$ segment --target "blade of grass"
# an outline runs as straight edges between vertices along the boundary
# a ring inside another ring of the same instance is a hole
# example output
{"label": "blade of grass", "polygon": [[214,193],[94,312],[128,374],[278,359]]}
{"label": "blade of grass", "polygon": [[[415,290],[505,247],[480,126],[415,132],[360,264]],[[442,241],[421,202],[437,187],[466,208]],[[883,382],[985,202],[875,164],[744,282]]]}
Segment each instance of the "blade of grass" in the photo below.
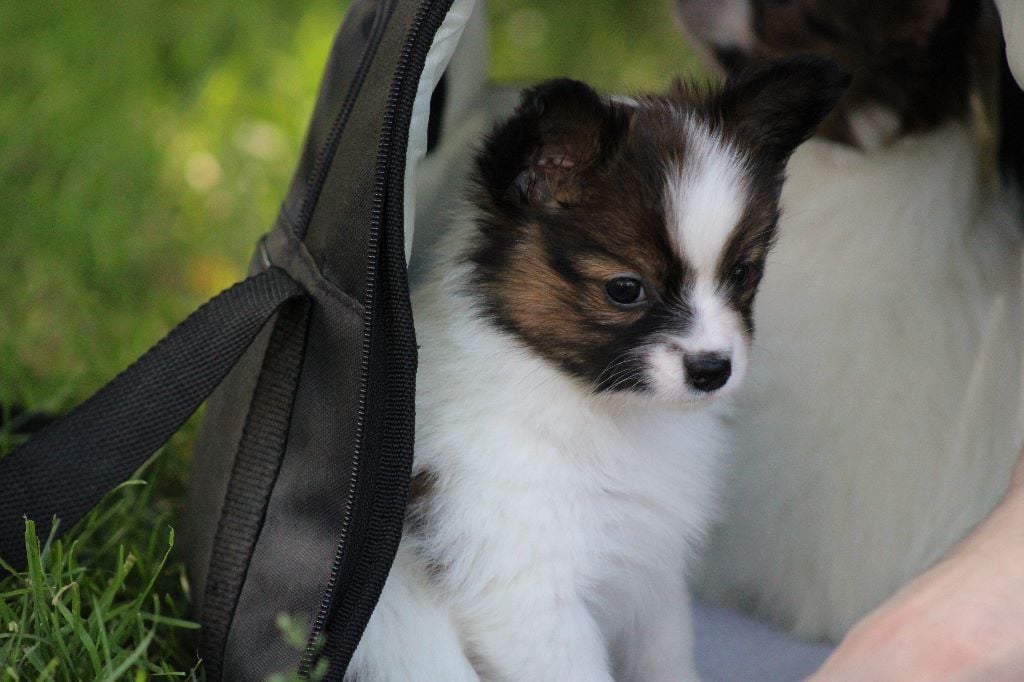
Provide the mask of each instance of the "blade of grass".
{"label": "blade of grass", "polygon": [[58,604],[57,607],[62,616],[67,620],[77,640],[85,651],[87,657],[92,669],[93,675],[97,677],[102,673],[103,666],[95,643],[93,639],[82,625],[80,618],[76,617],[74,613],[70,612],[63,604]]}
{"label": "blade of grass", "polygon": [[54,677],[54,673],[58,668],[60,664],[59,659],[53,658],[49,662],[37,679],[40,682],[52,680]]}
{"label": "blade of grass", "polygon": [[50,645],[55,645],[58,653],[62,658],[67,668],[72,668],[76,662],[76,658],[72,656],[68,648],[60,622],[61,617],[59,613],[52,611],[49,613],[52,626],[50,629],[51,637]]}
{"label": "blade of grass", "polygon": [[99,598],[93,597],[93,613],[90,615],[95,616],[96,626],[96,631],[100,645],[101,652],[103,655],[103,670],[109,670],[112,664],[111,650],[106,631],[106,626]]}
{"label": "blade of grass", "polygon": [[[35,612],[40,615],[48,612],[47,604],[46,585],[38,539],[35,533],[35,524],[29,519],[26,523],[25,539],[27,551],[27,562],[29,586],[35,607]],[[39,618],[37,622],[41,625],[41,634],[45,637],[49,636],[46,625],[48,621],[44,618]]]}
{"label": "blade of grass", "polygon": [[101,679],[101,682],[117,682],[146,651],[154,637],[156,631],[150,631],[146,637],[117,668]]}
{"label": "blade of grass", "polygon": [[177,618],[151,614],[152,613],[142,613],[141,616],[151,623],[158,624],[167,625],[182,629],[191,630],[199,630],[201,626],[198,622]]}

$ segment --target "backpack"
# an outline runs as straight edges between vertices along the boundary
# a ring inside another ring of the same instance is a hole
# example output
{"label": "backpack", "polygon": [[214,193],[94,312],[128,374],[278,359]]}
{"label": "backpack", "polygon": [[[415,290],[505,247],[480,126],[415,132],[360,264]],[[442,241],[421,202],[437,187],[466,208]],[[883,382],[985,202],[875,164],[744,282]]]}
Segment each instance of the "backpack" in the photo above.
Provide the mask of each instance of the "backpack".
{"label": "backpack", "polygon": [[[409,300],[406,261],[412,241],[413,173],[440,121],[439,99],[450,87],[438,89],[431,117],[431,99],[473,10],[474,0],[355,0],[333,43],[300,161],[273,228],[258,242],[247,278],[206,303],[96,394],[0,461],[0,555],[17,570],[25,565],[24,518],[32,519],[44,538],[55,515],[68,529],[108,492],[137,469],[210,397],[194,452],[192,478],[182,529],[197,620],[201,622],[201,653],[207,679],[248,680],[296,668],[305,678],[320,655],[330,661],[326,680],[341,680],[384,583],[401,534],[413,448],[416,345]],[[296,652],[274,625],[279,613],[291,614],[312,625],[305,652]],[[463,80],[462,90],[483,78]]]}

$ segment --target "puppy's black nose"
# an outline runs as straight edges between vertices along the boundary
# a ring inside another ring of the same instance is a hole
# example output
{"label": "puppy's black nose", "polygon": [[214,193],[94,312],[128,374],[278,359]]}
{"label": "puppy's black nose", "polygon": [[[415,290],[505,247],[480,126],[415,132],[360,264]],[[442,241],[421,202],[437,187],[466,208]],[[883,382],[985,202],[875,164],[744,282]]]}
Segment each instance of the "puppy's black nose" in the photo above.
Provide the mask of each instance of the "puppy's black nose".
{"label": "puppy's black nose", "polygon": [[685,356],[683,361],[687,376],[687,383],[696,390],[704,392],[710,392],[721,388],[728,380],[731,374],[731,363],[729,357],[714,353],[700,353]]}

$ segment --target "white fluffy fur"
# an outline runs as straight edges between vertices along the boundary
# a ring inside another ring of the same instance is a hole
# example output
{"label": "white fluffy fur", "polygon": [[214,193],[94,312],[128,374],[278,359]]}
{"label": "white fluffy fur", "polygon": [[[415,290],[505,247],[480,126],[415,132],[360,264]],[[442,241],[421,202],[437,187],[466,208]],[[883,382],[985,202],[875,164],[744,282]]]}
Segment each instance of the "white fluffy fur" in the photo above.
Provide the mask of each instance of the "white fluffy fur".
{"label": "white fluffy fur", "polygon": [[656,394],[669,399],[685,390],[691,400],[702,400],[708,395],[686,388],[683,366],[683,354],[715,353],[729,357],[733,367],[730,378],[718,395],[733,391],[743,380],[747,364],[747,337],[742,319],[729,304],[718,285],[718,269],[722,252],[735,230],[749,196],[744,161],[739,152],[728,145],[702,125],[690,120],[687,125],[688,154],[684,165],[667,169],[666,214],[672,218],[669,231],[677,248],[695,272],[694,289],[687,295],[694,317],[692,328],[684,335],[673,336],[650,348],[648,355],[648,380]]}
{"label": "white fluffy fur", "polygon": [[736,422],[738,472],[729,493],[728,520],[715,539],[705,579],[706,592],[720,600],[752,604],[807,637],[839,639],[849,626],[912,575],[936,559],[990,510],[1005,489],[1021,441],[1022,305],[1019,209],[986,194],[973,135],[966,126],[952,125],[928,135],[903,139],[887,149],[863,153],[816,140],[801,147],[790,163],[778,246],[770,260],[758,301],[753,369]]}
{"label": "white fluffy fur", "polygon": [[743,160],[739,153],[710,132],[705,126],[687,121],[687,156],[682,166],[671,168],[668,173],[668,215],[674,217],[674,224],[670,226],[670,233],[689,264],[693,266],[703,280],[712,282],[724,247],[740,219],[747,202],[746,174]]}
{"label": "white fluffy fur", "polygon": [[709,408],[696,409],[628,396],[597,396],[480,318],[465,290],[466,266],[449,266],[443,278],[429,278],[414,296],[420,356],[415,472],[433,471],[432,514],[418,531],[405,533],[396,563],[350,669],[362,680],[393,682],[486,679],[571,682],[695,680],[685,575],[711,516],[724,446],[720,418]]}

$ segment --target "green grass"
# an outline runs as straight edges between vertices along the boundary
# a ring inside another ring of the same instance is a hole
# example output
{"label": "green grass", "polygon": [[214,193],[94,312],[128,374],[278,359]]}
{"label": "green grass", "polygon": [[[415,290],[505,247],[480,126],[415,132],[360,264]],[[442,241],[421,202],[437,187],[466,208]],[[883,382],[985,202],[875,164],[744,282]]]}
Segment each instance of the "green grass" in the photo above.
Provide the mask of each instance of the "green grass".
{"label": "green grass", "polygon": [[517,82],[564,76],[582,79],[604,90],[620,92],[656,91],[665,89],[674,76],[694,73],[698,67],[693,54],[684,44],[673,20],[670,0],[633,0],[518,2],[514,0],[492,0],[489,4],[491,18],[492,74],[496,80]]}
{"label": "green grass", "polygon": [[[325,58],[346,2],[319,0],[254,0],[245,4],[146,0],[75,1],[28,3],[0,0],[0,405],[61,412],[90,395],[204,300],[243,275],[253,241],[271,225],[296,161]],[[200,676],[181,554],[171,541],[182,498],[194,425],[189,425],[137,477],[149,483],[124,486],[108,496],[89,517],[58,540],[29,538],[30,571],[0,580],[0,680],[153,679]],[[667,0],[574,3],[491,1],[493,76],[516,83],[559,75],[580,77],[608,90],[656,89],[694,66],[670,22]],[[19,441],[0,430],[0,455]]]}
{"label": "green grass", "polygon": [[[0,2],[0,260],[0,403],[60,412],[89,395],[207,298],[243,275],[253,241],[270,225],[298,155],[325,57],[344,8],[329,1],[224,3],[139,1],[30,3]],[[182,499],[193,427],[187,427],[140,476],[151,484],[125,487],[110,495],[84,522],[49,548],[29,573],[0,581],[0,679],[76,680],[152,677],[163,671],[188,676],[198,663],[180,554],[174,548],[163,564]],[[0,450],[10,450],[16,440],[0,433]]]}
{"label": "green grass", "polygon": [[[144,481],[134,481],[123,486],[124,492],[87,518],[72,535],[64,539],[51,538],[41,547],[32,522],[27,522],[25,537],[29,566],[0,593],[0,622],[5,626],[0,646],[0,659],[8,663],[2,672],[4,680],[54,679],[69,682],[85,679],[120,680],[132,672],[135,678],[159,677],[184,678],[192,674],[152,652],[194,649],[191,635],[199,626],[186,618],[187,601],[178,594],[181,588],[171,581],[184,579],[181,565],[166,565],[175,541],[167,512],[146,513],[150,531],[139,537],[126,537],[143,529],[141,525],[123,523],[137,509],[152,509]],[[126,491],[137,486],[143,491]]]}

